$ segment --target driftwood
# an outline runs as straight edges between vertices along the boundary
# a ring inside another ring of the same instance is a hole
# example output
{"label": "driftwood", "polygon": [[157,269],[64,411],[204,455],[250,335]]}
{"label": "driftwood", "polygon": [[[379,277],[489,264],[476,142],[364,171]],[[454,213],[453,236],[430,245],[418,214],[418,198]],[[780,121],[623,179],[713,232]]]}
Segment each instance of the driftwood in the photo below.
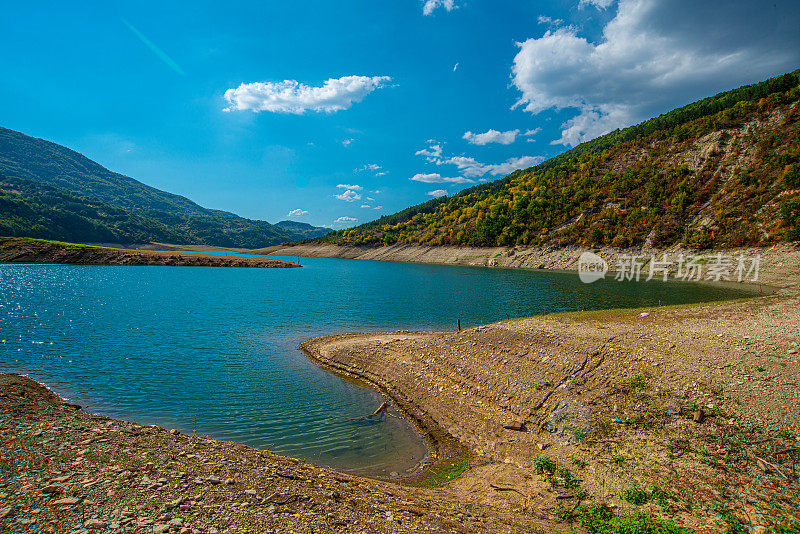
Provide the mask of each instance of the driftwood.
{"label": "driftwood", "polygon": [[386,416],[388,407],[388,403],[384,401],[373,413],[362,417],[354,418],[349,419],[349,421],[355,424],[373,424],[384,421]]}

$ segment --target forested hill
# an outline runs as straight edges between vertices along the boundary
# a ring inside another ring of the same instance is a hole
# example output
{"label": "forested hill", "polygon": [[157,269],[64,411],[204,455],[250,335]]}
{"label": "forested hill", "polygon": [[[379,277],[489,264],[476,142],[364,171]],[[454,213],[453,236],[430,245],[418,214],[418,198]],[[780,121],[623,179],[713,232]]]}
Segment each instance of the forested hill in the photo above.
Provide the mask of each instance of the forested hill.
{"label": "forested hill", "polygon": [[242,218],[227,212],[204,208],[184,197],[165,192],[146,185],[134,179],[111,171],[80,154],[63,146],[0,127],[0,235],[84,242],[140,243],[152,241],[180,244],[203,244],[230,247],[256,248],[309,237],[308,231],[299,233],[261,221]]}
{"label": "forested hill", "polygon": [[800,237],[800,69],[791,73],[710,97],[631,127],[606,134],[529,169],[517,171],[500,180],[466,189],[451,197],[438,198],[354,228],[330,234],[316,241],[372,246],[408,243],[427,245],[516,246],[668,246],[681,243],[698,248],[714,247],[761,246]]}

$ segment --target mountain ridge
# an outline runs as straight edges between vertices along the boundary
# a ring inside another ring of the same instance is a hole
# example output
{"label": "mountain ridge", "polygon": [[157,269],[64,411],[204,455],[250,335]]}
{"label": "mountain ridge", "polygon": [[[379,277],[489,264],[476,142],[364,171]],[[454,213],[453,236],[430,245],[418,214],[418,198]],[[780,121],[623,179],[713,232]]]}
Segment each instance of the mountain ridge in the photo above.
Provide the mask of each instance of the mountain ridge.
{"label": "mountain ridge", "polygon": [[405,243],[425,246],[516,247],[541,246],[613,246],[621,248],[648,244],[663,247],[681,243],[695,248],[761,246],[800,238],[800,69],[762,82],[720,93],[627,128],[598,137],[531,168],[516,171],[501,179],[466,189],[452,196],[437,198],[359,226],[317,238],[317,242],[351,246],[386,246]]}
{"label": "mountain ridge", "polygon": [[307,238],[314,233],[308,228],[299,233],[262,221],[247,219],[226,211],[205,208],[185,197],[154,188],[127,176],[112,171],[76,151],[49,141],[0,127],[0,235],[53,239],[80,242],[111,242],[130,243],[163,242],[192,245],[200,244],[226,247],[255,248]]}

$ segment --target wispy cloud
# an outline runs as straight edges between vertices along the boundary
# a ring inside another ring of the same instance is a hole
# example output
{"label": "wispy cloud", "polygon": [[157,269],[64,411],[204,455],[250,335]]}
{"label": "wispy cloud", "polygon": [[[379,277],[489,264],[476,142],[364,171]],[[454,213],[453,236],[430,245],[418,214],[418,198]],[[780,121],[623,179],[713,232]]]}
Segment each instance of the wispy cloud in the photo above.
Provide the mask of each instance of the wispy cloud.
{"label": "wispy cloud", "polygon": [[123,18],[122,21],[141,41],[165,63],[178,74],[185,75],[185,73],[182,68],[163,51],[145,36],[135,27]]}
{"label": "wispy cloud", "polygon": [[355,222],[359,221],[358,220],[357,218],[348,217],[346,216],[342,216],[333,221],[334,226],[335,225],[340,224],[347,224]]}
{"label": "wispy cloud", "polygon": [[425,183],[455,183],[459,184],[470,183],[474,183],[474,180],[473,180],[459,176],[455,177],[444,177],[437,173],[433,173],[429,174],[416,174],[409,180]]}
{"label": "wispy cloud", "polygon": [[350,189],[358,191],[362,190],[363,188],[362,186],[354,184],[339,184],[335,187],[343,189]]}
{"label": "wispy cloud", "polygon": [[449,12],[453,10],[458,8],[458,6],[455,2],[455,0],[426,0],[423,5],[423,15],[428,16],[432,14],[440,7]]}
{"label": "wispy cloud", "polygon": [[478,145],[484,145],[492,143],[507,145],[514,143],[520,131],[519,129],[511,130],[502,132],[492,129],[490,129],[486,132],[478,134],[468,131],[464,133],[463,138],[471,144]]}
{"label": "wispy cloud", "polygon": [[291,217],[297,217],[305,215],[309,213],[308,211],[304,210],[297,208],[299,209],[295,209],[288,212],[288,216]]}
{"label": "wispy cloud", "polygon": [[346,76],[339,78],[332,78],[325,81],[322,86],[310,86],[295,80],[285,80],[281,82],[264,82],[242,83],[239,87],[228,89],[223,95],[230,105],[223,111],[232,111],[247,110],[255,112],[267,111],[281,113],[302,114],[308,111],[332,113],[350,108],[353,104],[361,101],[368,94],[386,85],[392,79],[387,76]]}

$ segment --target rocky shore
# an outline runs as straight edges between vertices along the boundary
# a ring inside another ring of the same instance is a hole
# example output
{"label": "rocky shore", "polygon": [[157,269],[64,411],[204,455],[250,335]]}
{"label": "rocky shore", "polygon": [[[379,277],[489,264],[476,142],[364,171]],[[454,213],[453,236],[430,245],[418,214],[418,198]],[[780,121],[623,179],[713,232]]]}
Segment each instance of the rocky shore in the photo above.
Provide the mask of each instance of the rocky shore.
{"label": "rocky shore", "polygon": [[276,259],[247,257],[234,255],[228,256],[160,251],[145,251],[99,247],[24,238],[13,238],[1,237],[0,242],[0,263],[52,263],[94,265],[192,266],[225,267],[271,268],[301,267],[295,263]]}
{"label": "rocky shore", "polygon": [[[588,249],[581,247],[547,247],[485,248],[442,246],[424,246],[408,244],[398,244],[380,247],[362,247],[342,246],[326,243],[308,243],[302,244],[270,247],[256,251],[263,254],[293,257],[316,257],[464,265],[576,271],[578,268],[579,257]],[[759,279],[762,284],[780,286],[790,285],[800,271],[800,246],[784,243],[767,248],[753,248],[710,250],[697,251],[678,247],[663,249],[644,247],[633,249],[618,249],[607,247],[592,251],[607,262],[611,271],[615,271],[621,257],[638,256],[645,261],[643,267],[646,274],[651,256],[662,259],[664,254],[674,260],[681,255],[696,255],[710,260],[719,255],[729,258],[736,258],[741,255],[750,258],[760,257],[761,266]]]}
{"label": "rocky shore", "polygon": [[65,401],[40,384],[12,373],[0,375],[0,532],[25,533],[66,533],[117,532],[151,534],[175,533],[186,534],[249,533],[253,534],[346,532],[361,533],[416,532],[517,532],[514,519],[532,527],[535,521],[482,506],[468,506],[449,490],[427,490],[347,475],[242,445],[89,414]]}
{"label": "rocky shore", "polygon": [[800,521],[800,438],[800,387],[800,300],[796,289],[786,289],[778,295],[744,301],[646,309],[569,313],[507,321],[448,334],[360,334],[324,337],[307,341],[300,346],[324,366],[367,380],[384,391],[425,428],[439,428],[434,440],[453,438],[467,449],[473,467],[447,487],[463,501],[545,521],[551,533],[587,523],[587,511],[605,510],[619,520],[646,516],[665,523],[672,521],[700,532],[768,532],[772,524]]}

